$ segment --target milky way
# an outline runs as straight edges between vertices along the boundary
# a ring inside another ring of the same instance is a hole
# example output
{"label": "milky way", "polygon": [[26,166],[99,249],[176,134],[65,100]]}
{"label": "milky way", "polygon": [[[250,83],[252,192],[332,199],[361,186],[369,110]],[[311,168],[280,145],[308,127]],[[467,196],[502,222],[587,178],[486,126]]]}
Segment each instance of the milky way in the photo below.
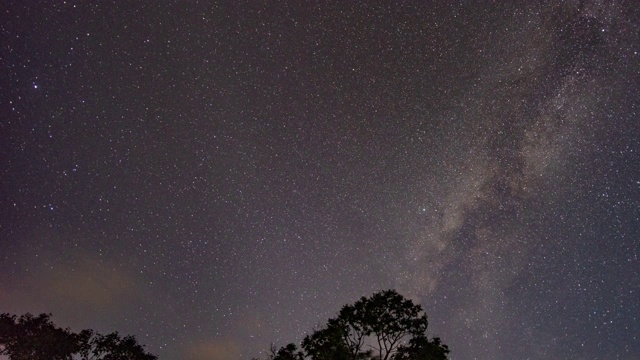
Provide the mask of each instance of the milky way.
{"label": "milky way", "polygon": [[1,15],[0,173],[2,177],[0,248],[0,313],[51,312],[57,325],[133,334],[161,359],[249,359],[276,345],[298,341],[347,303],[381,289],[392,288],[422,304],[430,317],[430,330],[452,348],[452,359],[636,359],[640,357],[640,262],[640,11],[633,1],[571,1],[560,3],[422,2],[275,2],[143,1],[34,3],[8,0]]}

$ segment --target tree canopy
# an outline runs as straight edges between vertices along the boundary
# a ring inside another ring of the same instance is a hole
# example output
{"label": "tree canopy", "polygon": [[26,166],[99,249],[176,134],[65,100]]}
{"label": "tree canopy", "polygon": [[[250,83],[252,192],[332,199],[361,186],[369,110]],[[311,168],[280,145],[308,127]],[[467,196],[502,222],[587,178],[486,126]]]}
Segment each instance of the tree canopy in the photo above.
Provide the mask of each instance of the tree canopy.
{"label": "tree canopy", "polygon": [[86,360],[157,360],[156,356],[146,352],[133,336],[122,337],[116,332],[104,335],[91,330],[83,330],[78,333],[74,333],[68,328],[60,328],[55,326],[51,320],[51,314],[42,314],[35,316],[28,314],[17,316],[5,313],[0,315],[0,355],[6,355],[11,360],[69,360],[73,359]]}
{"label": "tree canopy", "polygon": [[393,360],[445,360],[450,351],[447,346],[437,337],[429,339],[427,335],[428,319],[421,306],[405,298],[394,290],[385,290],[374,294],[370,297],[363,297],[353,304],[344,305],[336,317],[329,319],[326,325],[318,329],[303,339],[300,352],[293,342],[277,351],[273,347],[269,358],[273,360],[356,360],[360,359]]}

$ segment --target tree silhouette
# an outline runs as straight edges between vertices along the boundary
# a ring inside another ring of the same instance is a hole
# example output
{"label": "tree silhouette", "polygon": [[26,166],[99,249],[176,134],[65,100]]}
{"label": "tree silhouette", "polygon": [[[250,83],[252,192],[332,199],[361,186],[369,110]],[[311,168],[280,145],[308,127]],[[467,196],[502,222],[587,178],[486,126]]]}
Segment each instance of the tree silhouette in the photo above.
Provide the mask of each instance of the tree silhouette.
{"label": "tree silhouette", "polygon": [[135,337],[130,335],[123,338],[116,332],[105,335],[93,332],[92,330],[84,330],[81,334],[83,335],[82,344],[82,348],[80,352],[81,360],[154,360],[158,358],[145,352],[143,346],[137,343]]}
{"label": "tree silhouette", "polygon": [[398,352],[394,358],[394,360],[446,360],[449,352],[447,345],[441,343],[441,338],[436,337],[430,340],[425,336],[418,336],[411,339],[409,346],[401,346],[398,350]]}
{"label": "tree silhouette", "polygon": [[97,333],[92,330],[83,330],[78,333],[74,333],[69,329],[58,328],[52,323],[50,314],[42,314],[36,317],[30,314],[26,314],[19,317],[5,313],[0,315],[0,355],[7,355],[10,360],[70,360],[74,359],[87,360],[156,360],[156,356],[145,352],[143,347],[137,343],[135,337],[131,336],[122,337],[116,332],[105,335]]}
{"label": "tree silhouette", "polygon": [[36,317],[30,314],[26,314],[19,317],[3,313],[0,317],[0,355],[6,355],[13,360],[61,360],[72,359],[73,354],[79,351],[81,347],[79,335],[73,333],[68,329],[57,328],[50,320],[50,314],[42,314]]}
{"label": "tree silhouette", "polygon": [[345,322],[335,319],[330,319],[326,327],[315,331],[311,335],[307,335],[302,342],[302,347],[310,358],[317,360],[350,360],[360,352],[363,338],[356,332],[350,331],[349,327]]}
{"label": "tree silhouette", "polygon": [[[329,319],[327,324],[304,338],[301,345],[305,353],[296,352],[296,346],[292,343],[278,352],[272,351],[272,359],[283,360],[307,358],[313,360],[353,360],[366,359],[389,360],[445,360],[450,350],[437,337],[430,340],[427,336],[428,319],[421,306],[405,298],[394,290],[385,290],[374,294],[369,298],[363,297],[353,304],[343,306],[336,318]],[[288,357],[287,349],[291,349],[290,354],[299,357]]]}
{"label": "tree silhouette", "polygon": [[302,352],[297,350],[297,345],[291,343],[284,347],[282,347],[276,351],[276,347],[272,344],[269,357],[270,360],[303,360],[304,356]]}

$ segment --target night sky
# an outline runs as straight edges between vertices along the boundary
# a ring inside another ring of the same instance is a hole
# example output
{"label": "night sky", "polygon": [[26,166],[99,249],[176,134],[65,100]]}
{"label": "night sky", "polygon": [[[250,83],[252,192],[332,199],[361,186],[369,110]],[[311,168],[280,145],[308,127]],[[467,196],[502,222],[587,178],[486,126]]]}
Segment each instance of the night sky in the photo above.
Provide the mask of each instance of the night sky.
{"label": "night sky", "polygon": [[389,287],[422,304],[430,318],[430,336],[438,335],[452,348],[452,359],[640,359],[640,8],[636,1],[567,1],[562,3],[451,1],[382,2],[370,1],[57,1],[2,0],[0,10],[0,313],[51,312],[57,325],[134,335],[161,359],[249,359],[276,345],[297,342],[349,302]]}

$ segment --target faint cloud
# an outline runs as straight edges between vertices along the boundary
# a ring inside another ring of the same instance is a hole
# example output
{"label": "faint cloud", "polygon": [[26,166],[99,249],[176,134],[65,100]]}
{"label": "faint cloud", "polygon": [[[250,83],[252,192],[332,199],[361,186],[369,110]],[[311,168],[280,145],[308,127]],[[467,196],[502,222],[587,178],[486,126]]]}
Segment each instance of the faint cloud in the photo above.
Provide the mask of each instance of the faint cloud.
{"label": "faint cloud", "polygon": [[186,351],[188,360],[235,360],[241,358],[240,349],[236,342],[232,340],[213,339],[213,340],[204,341],[190,346]]}
{"label": "faint cloud", "polygon": [[31,270],[23,276],[20,282],[3,289],[0,299],[0,304],[8,310],[17,313],[38,313],[42,312],[53,313],[55,317],[66,324],[75,325],[85,324],[88,313],[97,318],[108,316],[121,309],[140,297],[137,279],[130,273],[124,269],[85,253],[76,253],[54,263],[45,264],[40,262],[34,262],[26,266]]}
{"label": "faint cloud", "polygon": [[63,303],[75,304],[75,306],[90,308],[96,310],[107,310],[116,306],[120,302],[134,295],[135,291],[134,280],[127,274],[121,270],[101,264],[84,257],[76,266],[64,266],[53,271],[43,289],[46,294],[52,295]]}

